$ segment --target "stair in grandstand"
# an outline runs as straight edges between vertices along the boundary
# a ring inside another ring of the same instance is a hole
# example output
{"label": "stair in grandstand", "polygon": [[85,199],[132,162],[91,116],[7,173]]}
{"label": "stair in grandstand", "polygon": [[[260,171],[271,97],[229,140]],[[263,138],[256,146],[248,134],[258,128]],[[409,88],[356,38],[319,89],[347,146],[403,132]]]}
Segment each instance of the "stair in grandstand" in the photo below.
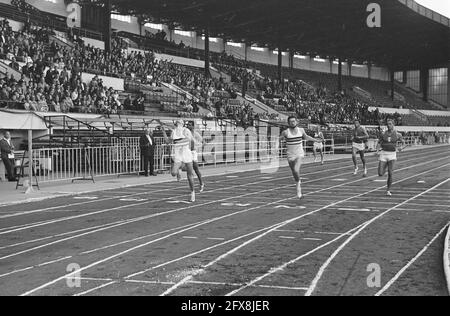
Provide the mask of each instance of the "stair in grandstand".
{"label": "stair in grandstand", "polygon": [[69,49],[73,49],[71,48],[75,47],[75,43],[74,43],[68,39],[65,33],[57,31],[55,31],[55,35],[50,35],[49,38],[49,43],[50,45],[53,41],[61,47],[64,47]]}
{"label": "stair in grandstand", "polygon": [[219,70],[212,66],[210,66],[210,73],[213,78],[221,80],[220,79],[227,83],[231,83],[231,76],[225,72]]}
{"label": "stair in grandstand", "polygon": [[264,113],[271,115],[278,115],[279,119],[283,121],[287,119],[287,115],[280,112],[259,101],[255,98],[251,96],[246,94],[244,98],[240,92],[237,92],[237,100],[239,100],[242,104],[249,103],[252,107],[254,112],[257,113],[263,114]]}
{"label": "stair in grandstand", "polygon": [[434,110],[444,110],[446,109],[442,106],[436,103],[432,102],[427,102],[422,99],[423,98],[422,94],[415,91],[403,84],[399,82],[395,81],[395,86],[399,91],[405,98],[405,101],[410,104],[414,106],[413,107],[417,109]]}
{"label": "stair in grandstand", "polygon": [[0,74],[1,74],[9,78],[9,77],[13,76],[16,81],[20,80],[22,76],[22,74],[21,72],[16,70],[9,66],[10,61],[4,60],[0,60]]}

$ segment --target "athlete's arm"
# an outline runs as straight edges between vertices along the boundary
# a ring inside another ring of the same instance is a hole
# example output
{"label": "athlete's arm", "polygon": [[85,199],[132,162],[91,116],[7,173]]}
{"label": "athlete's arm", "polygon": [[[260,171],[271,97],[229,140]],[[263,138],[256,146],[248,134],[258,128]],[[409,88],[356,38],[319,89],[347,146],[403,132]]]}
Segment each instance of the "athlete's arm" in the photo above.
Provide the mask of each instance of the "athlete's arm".
{"label": "athlete's arm", "polygon": [[160,123],[161,129],[162,130],[165,143],[168,145],[171,143],[171,139],[168,137],[164,127],[164,124],[159,120],[157,121]]}
{"label": "athlete's arm", "polygon": [[376,150],[376,152],[378,155],[382,147],[383,137],[383,136],[384,135],[380,134],[378,140]]}
{"label": "athlete's arm", "polygon": [[314,138],[306,134],[303,128],[300,129],[302,133],[304,136],[305,140],[307,140],[315,142],[321,142],[323,141],[319,138]]}
{"label": "athlete's arm", "polygon": [[325,140],[324,136],[322,132],[319,133],[319,137],[321,140],[321,142],[325,142]]}
{"label": "athlete's arm", "polygon": [[369,135],[366,129],[364,128],[362,128],[362,129],[364,133],[364,135],[359,137],[361,140],[366,141],[369,139]]}

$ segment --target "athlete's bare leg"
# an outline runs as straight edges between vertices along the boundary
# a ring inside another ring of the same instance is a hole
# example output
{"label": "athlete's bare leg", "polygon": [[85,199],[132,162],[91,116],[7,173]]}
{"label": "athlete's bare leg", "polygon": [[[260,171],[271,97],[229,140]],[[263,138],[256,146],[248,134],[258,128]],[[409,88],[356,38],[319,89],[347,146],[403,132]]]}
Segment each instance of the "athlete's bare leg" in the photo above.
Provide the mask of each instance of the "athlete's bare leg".
{"label": "athlete's bare leg", "polygon": [[179,172],[182,166],[182,163],[180,162],[175,162],[172,164],[171,175],[174,177],[179,175]]}
{"label": "athlete's bare leg", "polygon": [[198,162],[193,162],[193,170],[195,171],[195,175],[196,174],[200,184],[200,192],[203,192],[204,187],[204,183],[203,181],[201,171],[200,173]]}
{"label": "athlete's bare leg", "polygon": [[366,177],[367,175],[367,171],[366,162],[365,155],[364,151],[360,151],[360,157],[363,164],[363,167],[364,171],[363,176]]}
{"label": "athlete's bare leg", "polygon": [[357,159],[357,150],[356,148],[352,148],[352,158],[354,166],[354,175],[356,175],[358,170]]}
{"label": "athlete's bare leg", "polygon": [[387,189],[387,193],[388,191],[390,196],[390,193],[393,181],[393,175],[395,164],[395,160],[392,160],[387,163],[388,167],[388,172]]}
{"label": "athlete's bare leg", "polygon": [[387,168],[387,162],[379,161],[378,170],[378,175],[381,177],[385,175]]}
{"label": "athlete's bare leg", "polygon": [[191,192],[191,197],[190,201],[193,202],[195,202],[195,191],[194,180],[194,176],[193,163],[185,163],[186,167],[187,177],[189,185]]}
{"label": "athlete's bare leg", "polygon": [[301,158],[298,158],[294,160],[289,160],[289,165],[291,169],[293,176],[297,184],[297,196],[298,198],[302,198],[301,185],[300,173],[301,163]]}

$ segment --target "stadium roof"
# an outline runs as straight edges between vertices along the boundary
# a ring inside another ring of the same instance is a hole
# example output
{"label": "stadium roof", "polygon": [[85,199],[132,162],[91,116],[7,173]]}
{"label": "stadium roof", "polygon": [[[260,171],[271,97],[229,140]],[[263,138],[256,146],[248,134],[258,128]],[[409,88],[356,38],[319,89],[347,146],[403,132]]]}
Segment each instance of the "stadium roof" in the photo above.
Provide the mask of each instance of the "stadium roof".
{"label": "stadium roof", "polygon": [[[236,42],[244,42],[251,45],[266,46],[273,49],[280,47],[284,50],[289,50],[302,54],[332,58],[339,57],[360,63],[369,61],[379,65],[392,66],[396,69],[410,69],[419,67],[446,64],[450,61],[450,23],[449,19],[410,0],[187,0],[111,0],[114,9],[124,14],[145,15],[146,21],[172,25],[176,28],[202,33],[205,28],[209,29],[210,36],[219,37]],[[368,28],[366,21],[368,16],[367,5],[374,2],[381,6],[381,28]]]}

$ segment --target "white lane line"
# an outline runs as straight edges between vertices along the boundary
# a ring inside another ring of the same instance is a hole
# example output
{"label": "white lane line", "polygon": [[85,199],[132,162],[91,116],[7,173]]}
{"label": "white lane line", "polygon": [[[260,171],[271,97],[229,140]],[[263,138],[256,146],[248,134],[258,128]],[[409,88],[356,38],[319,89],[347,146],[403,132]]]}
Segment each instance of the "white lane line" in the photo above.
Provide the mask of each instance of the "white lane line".
{"label": "white lane line", "polygon": [[346,233],[329,232],[323,232],[317,231],[313,233],[319,234],[332,235],[342,235]]}
{"label": "white lane line", "polygon": [[34,266],[29,266],[31,267],[21,268],[23,269],[14,270],[10,272],[3,274],[0,275],[0,277],[3,277],[11,275],[17,273],[29,270],[34,268]]}
{"label": "white lane line", "polygon": [[175,282],[166,281],[162,281],[140,280],[125,280],[125,282],[132,283],[136,283],[156,285],[173,285],[174,283]]}
{"label": "white lane line", "polygon": [[305,287],[295,287],[279,286],[261,285],[255,285],[254,287],[264,288],[273,289],[293,290],[300,291],[305,291],[308,289]]}
{"label": "white lane line", "polygon": [[148,272],[171,264],[180,261],[197,255],[207,251],[227,245],[234,242],[251,236],[261,232],[265,230],[269,229],[275,225],[261,229],[255,231],[244,235],[239,236],[230,240],[225,241],[217,244],[186,255],[172,260],[153,267],[142,270],[143,271],[136,272],[132,274],[125,277],[125,279],[133,278],[134,277]]}
{"label": "white lane line", "polygon": [[118,281],[113,281],[106,283],[102,285],[98,286],[86,291],[72,295],[75,296],[80,296],[85,295],[100,289],[116,283],[118,283]]}
{"label": "white lane line", "polygon": [[347,211],[362,212],[371,212],[371,210],[369,209],[362,209],[346,208],[339,208],[336,210],[343,211]]}
{"label": "white lane line", "polygon": [[268,272],[252,280],[239,288],[232,291],[226,294],[225,296],[230,296],[234,295],[239,292],[248,287],[254,286],[258,282],[273,274],[283,271],[287,267],[306,257],[307,257],[321,249],[337,241],[358,228],[364,224],[358,226],[353,228],[344,234],[341,235],[332,240],[325,243],[313,249],[308,252],[285,263],[275,268],[270,269]]}
{"label": "white lane line", "polygon": [[182,238],[187,239],[198,239],[198,237],[190,236],[182,236]]}
{"label": "white lane line", "polygon": [[[118,198],[122,198],[140,195],[145,194],[150,194],[158,192],[178,190],[179,189],[185,189],[181,187],[176,187],[174,188],[170,188],[160,189],[152,191],[141,192],[117,197],[113,198],[109,198],[101,199],[93,201],[87,201],[74,203],[58,206],[49,207],[42,209],[28,211],[0,216],[0,218],[5,218],[31,214],[58,208],[76,206],[100,202],[112,200]],[[340,165],[347,162],[343,159],[339,159],[332,162],[332,165]],[[139,189],[144,184],[139,184],[135,185],[127,185],[128,188],[133,189]],[[242,177],[241,179],[246,179],[255,178],[261,176],[258,174],[246,177]],[[411,155],[412,159],[407,159],[402,162],[407,162],[413,160],[418,160],[417,156]],[[279,172],[279,175],[288,174],[290,173],[290,170]],[[212,177],[223,175],[228,173],[227,172],[207,176]],[[165,185],[169,182],[171,182],[171,180],[155,183]],[[305,173],[305,175],[321,173],[326,171],[317,171],[319,172]],[[227,182],[230,180],[218,180],[213,183],[218,183]],[[347,169],[347,166],[342,166],[344,167],[334,168],[333,170]],[[118,189],[112,189],[110,190],[99,190],[95,192],[99,192],[113,191]],[[426,158],[429,154],[427,151],[426,155],[419,157],[420,158]],[[276,180],[287,179],[291,177],[284,177],[283,178],[279,178]],[[0,205],[0,207],[6,207],[10,205]],[[85,194],[89,192],[80,192],[79,194]],[[441,151],[436,151],[436,153],[441,153]],[[234,173],[240,173],[238,170]],[[305,168],[307,168],[311,165],[309,165]],[[184,196],[183,194],[178,196]],[[94,192],[92,191],[88,193]]]}
{"label": "white lane line", "polygon": [[[213,222],[252,210],[260,208],[264,206],[258,206],[249,209],[236,212],[222,216],[211,219],[202,224],[194,225],[193,227],[184,229],[179,231],[154,240],[148,242],[128,249],[124,251],[98,261],[91,264],[78,270],[80,272],[112,259],[148,245],[170,237],[201,226]],[[49,286],[69,276],[71,276],[76,272],[72,272],[40,286],[24,293],[20,296],[26,296]],[[427,162],[411,165],[407,167],[396,170],[399,171],[412,168],[425,164],[429,164],[431,161],[427,161]],[[427,171],[427,172],[444,167],[440,166]],[[359,196],[378,190],[379,189],[375,189],[366,193],[358,195]],[[438,159],[435,159],[435,161],[439,161],[447,158],[446,157]],[[284,199],[274,203],[279,203],[283,201],[290,200],[288,199]],[[401,181],[417,176],[417,174],[410,177],[404,179]],[[360,179],[351,182],[358,182],[364,179]],[[346,184],[335,185],[334,187],[342,186]],[[278,225],[274,225],[275,229],[279,228]],[[268,191],[279,189],[279,188],[267,190]],[[321,189],[322,190],[326,190],[329,188]],[[395,183],[401,182],[400,180]],[[173,210],[172,212],[177,210]],[[227,243],[232,241],[228,241]]]}
{"label": "white lane line", "polygon": [[[365,224],[349,237],[339,246],[321,267],[319,271],[311,283],[305,296],[311,296],[315,290],[319,281],[324,273],[326,269],[334,259],[346,246],[349,243],[356,237],[368,226],[372,223],[386,214],[400,206],[404,205],[418,197],[423,195],[432,190],[450,181],[450,179],[447,179],[419,194],[406,200],[403,202],[387,210],[368,221]],[[445,166],[449,164],[443,165]]]}
{"label": "white lane line", "polygon": [[50,261],[42,263],[37,265],[31,266],[24,268],[19,269],[3,274],[0,275],[0,278],[14,274],[22,272],[33,269],[37,267],[40,267],[48,265],[54,263],[66,260],[72,258],[72,256],[68,256],[66,257],[65,257]]}
{"label": "white lane line", "polygon": [[[243,286],[243,284],[241,283],[214,282],[212,281],[197,281],[193,280],[188,282],[189,284],[204,285],[228,286]],[[308,289],[305,287],[290,287],[286,286],[266,285],[255,285],[252,287],[256,288],[275,289],[289,290],[300,291],[305,291]],[[173,285],[176,283],[174,282],[163,281],[141,280],[125,280],[125,282],[132,283],[137,283],[155,285]]]}
{"label": "white lane line", "polygon": [[[131,194],[127,194],[122,196],[117,196],[99,199],[97,200],[92,200],[56,206],[40,209],[27,211],[11,214],[0,216],[0,218],[6,218],[32,214],[60,208],[89,204],[107,201],[117,199],[147,194],[151,195],[151,194],[168,191],[181,190],[185,189],[182,187],[175,187],[171,186],[170,188],[159,189],[153,191],[146,189],[142,192],[135,193]],[[137,184],[135,185],[127,185],[130,189],[142,191],[139,187],[147,184]],[[260,176],[259,174],[246,177],[241,177],[241,179],[245,179],[256,178]],[[101,190],[96,191],[84,192],[75,193],[78,194],[83,194],[97,192],[106,192]],[[220,176],[226,173],[221,173],[203,177],[211,177]],[[154,184],[167,184],[168,182],[172,182],[172,180],[167,180],[167,181],[156,183]],[[213,183],[218,183],[227,182],[230,180],[218,180]],[[283,171],[279,174],[289,174],[289,171]],[[344,162],[336,160],[336,164],[341,164]],[[0,205],[0,207],[8,207],[13,205]],[[110,189],[109,191],[113,191],[118,189]],[[337,169],[342,169],[346,167],[342,167]],[[185,195],[177,195],[181,197]],[[240,173],[237,170],[236,173]],[[55,197],[58,198],[63,198],[61,197]]]}
{"label": "white lane line", "polygon": [[450,211],[438,210],[434,210],[431,212],[442,213],[450,213]]}
{"label": "white lane line", "polygon": [[424,248],[401,269],[399,271],[392,279],[388,281],[382,289],[375,294],[375,296],[380,296],[392,286],[409,267],[413,264],[423,255],[439,236],[443,234],[445,230],[449,227],[450,222],[442,228],[432,239]]}
{"label": "white lane line", "polygon": [[72,258],[72,256],[65,256],[67,257],[62,257],[62,258],[50,261],[43,263],[40,264],[35,267],[40,267],[48,265],[54,263],[66,260]]}
{"label": "white lane line", "polygon": [[[131,207],[144,205],[150,203],[154,203],[173,199],[178,197],[182,197],[186,196],[185,194],[176,196],[150,201],[141,202],[112,208],[109,208],[89,213],[79,215],[60,218],[43,222],[33,223],[25,227],[14,229],[7,231],[0,232],[0,235],[45,225],[47,225],[69,220],[76,219],[88,216],[95,215],[99,214]],[[230,187],[225,187],[213,190],[207,191],[207,193],[210,193],[218,191],[223,191],[227,189],[234,189],[238,187],[243,187],[260,183],[265,183],[271,180],[266,180],[264,181],[260,181],[238,185],[234,185]],[[251,194],[247,194],[235,197],[225,198],[227,199],[215,200],[210,203],[210,204],[216,201],[218,202],[225,201],[235,198],[245,197],[245,196],[257,194],[261,192],[273,191],[279,189],[279,188],[276,188],[272,190],[265,190]],[[312,181],[317,181],[327,179],[329,176],[323,177]],[[324,173],[324,171],[316,171],[308,174],[313,174]],[[336,168],[333,170],[345,169],[348,167],[341,167],[340,168]],[[291,176],[287,177],[277,179],[291,179]],[[287,188],[293,185],[287,185],[281,188]],[[201,205],[193,205],[196,206],[203,206]],[[192,203],[186,202],[190,205]],[[417,160],[416,158],[411,160]]]}
{"label": "white lane line", "polygon": [[291,236],[279,236],[279,238],[284,239],[295,239],[295,237]]}
{"label": "white lane line", "polygon": [[[287,188],[293,185],[286,185],[288,186],[274,188],[256,192],[246,194],[238,196],[234,196],[227,198],[219,200],[215,200],[208,202],[196,205],[194,204],[188,207],[180,208],[162,212],[130,219],[107,224],[110,225],[109,226],[70,237],[39,246],[15,253],[2,257],[0,259],[1,260],[46,247],[52,245],[76,238],[113,228],[140,221],[159,216],[181,211],[201,206],[203,206],[233,199],[240,198],[257,194],[274,191],[281,189]],[[230,216],[251,210],[260,208],[265,206],[266,204],[254,208],[246,209],[242,211],[229,214]],[[294,198],[287,198],[272,203],[268,203],[267,205],[276,204],[285,201],[293,199]],[[311,180],[310,182],[323,180],[329,177],[324,177],[319,179]],[[138,203],[134,205],[138,205],[147,204],[148,202]],[[127,206],[122,206],[117,208],[129,207],[133,206],[132,204]],[[405,169],[409,169],[411,167],[407,167],[399,170],[398,171]],[[426,163],[421,163],[413,166],[418,166]],[[318,191],[328,190],[325,188]],[[98,211],[101,213],[108,210]],[[362,180],[356,180],[352,182],[357,182]],[[344,184],[334,186],[336,187],[344,185]],[[438,161],[443,159],[435,159]]]}
{"label": "white lane line", "polygon": [[323,239],[315,238],[303,238],[303,240],[316,241],[320,241]]}
{"label": "white lane line", "polygon": [[92,281],[107,282],[113,281],[113,279],[107,278],[103,278],[85,277],[80,277],[72,276],[74,277],[66,278],[72,280],[88,281]]}
{"label": "white lane line", "polygon": [[99,225],[81,229],[50,236],[45,237],[18,243],[0,247],[0,250],[26,244],[49,239],[73,234],[85,231],[89,231],[94,230],[98,228],[107,227],[111,226],[110,222],[107,224]]}
{"label": "white lane line", "polygon": [[[200,273],[203,273],[206,269],[239,250],[271,233],[275,230],[285,226],[304,217],[317,213],[326,208],[339,204],[348,200],[356,198],[384,188],[382,185],[381,187],[371,190],[365,193],[355,195],[355,196],[330,204],[326,206],[294,218],[285,221],[278,224],[273,228],[249,240],[227,252],[221,255],[215,259],[193,273],[187,276],[182,280],[161,294],[161,296],[165,296],[171,293],[175,290]],[[444,165],[434,168],[428,170],[405,178],[393,183],[395,184],[415,177],[422,174],[427,173],[448,166],[449,164],[444,164]],[[355,180],[352,182],[361,181],[361,179]]]}
{"label": "white lane line", "polygon": [[278,229],[274,231],[280,232],[284,232],[301,233],[307,233],[311,234],[312,233],[316,234],[333,235],[342,235],[343,233],[332,232],[328,232],[314,231],[313,232],[309,231],[309,232],[301,230],[296,230],[282,229]]}
{"label": "white lane line", "polygon": [[133,242],[147,238],[170,232],[173,231],[187,227],[188,227],[201,223],[205,222],[205,220],[204,220],[202,221],[201,221],[173,228],[158,232],[134,238],[116,243],[89,250],[81,253],[78,255],[83,255],[107,249],[121,245]]}

